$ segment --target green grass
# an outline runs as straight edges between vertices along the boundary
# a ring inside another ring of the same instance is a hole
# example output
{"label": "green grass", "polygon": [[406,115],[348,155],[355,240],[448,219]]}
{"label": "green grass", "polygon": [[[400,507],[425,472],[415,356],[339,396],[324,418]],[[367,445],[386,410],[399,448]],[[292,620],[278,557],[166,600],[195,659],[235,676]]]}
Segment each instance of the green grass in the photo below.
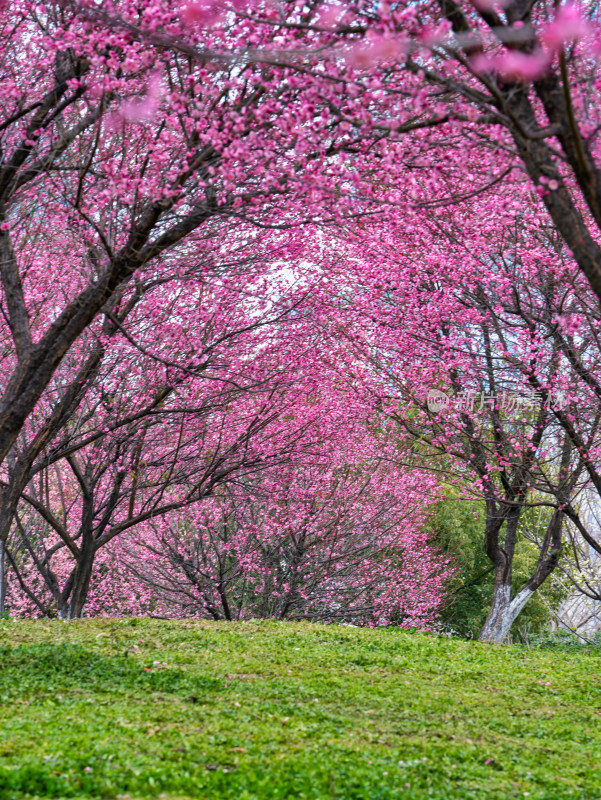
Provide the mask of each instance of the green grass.
{"label": "green grass", "polygon": [[435,798],[439,800],[528,797],[532,799],[601,798],[601,657],[594,652],[500,647],[399,631],[267,622],[237,624],[127,619],[70,622],[0,621],[0,798],[193,798],[197,800],[239,800]]}

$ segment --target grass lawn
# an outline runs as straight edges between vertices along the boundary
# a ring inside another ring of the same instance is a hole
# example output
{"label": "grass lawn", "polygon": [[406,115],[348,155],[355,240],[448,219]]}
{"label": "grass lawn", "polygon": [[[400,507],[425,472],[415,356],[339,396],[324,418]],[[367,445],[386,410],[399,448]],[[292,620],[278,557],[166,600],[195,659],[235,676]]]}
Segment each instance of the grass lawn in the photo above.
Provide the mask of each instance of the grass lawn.
{"label": "grass lawn", "polygon": [[0,620],[0,798],[135,798],[269,800],[293,798],[351,798],[359,800],[398,798],[523,798],[554,800],[601,797],[601,657],[595,653],[492,646],[394,630],[268,622],[224,623],[123,619],[70,622]]}

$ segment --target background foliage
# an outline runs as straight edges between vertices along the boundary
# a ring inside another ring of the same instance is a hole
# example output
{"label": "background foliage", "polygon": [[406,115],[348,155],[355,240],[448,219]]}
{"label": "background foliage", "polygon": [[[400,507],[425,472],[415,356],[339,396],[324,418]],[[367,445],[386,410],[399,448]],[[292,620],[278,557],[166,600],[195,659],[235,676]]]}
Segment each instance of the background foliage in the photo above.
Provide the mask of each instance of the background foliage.
{"label": "background foliage", "polygon": [[[457,566],[458,570],[451,582],[448,601],[441,615],[442,622],[454,633],[467,638],[477,638],[490,609],[494,576],[494,571],[483,547],[484,510],[481,502],[454,497],[450,489],[445,487],[446,497],[438,503],[429,523],[433,540]],[[551,576],[530,600],[511,630],[512,638],[519,640],[531,634],[540,634],[548,628],[550,614],[549,609],[557,609],[566,593]],[[518,591],[531,573],[537,558],[537,547],[520,535],[516,550],[512,588],[512,594]],[[538,508],[525,511],[525,524],[540,513]]]}

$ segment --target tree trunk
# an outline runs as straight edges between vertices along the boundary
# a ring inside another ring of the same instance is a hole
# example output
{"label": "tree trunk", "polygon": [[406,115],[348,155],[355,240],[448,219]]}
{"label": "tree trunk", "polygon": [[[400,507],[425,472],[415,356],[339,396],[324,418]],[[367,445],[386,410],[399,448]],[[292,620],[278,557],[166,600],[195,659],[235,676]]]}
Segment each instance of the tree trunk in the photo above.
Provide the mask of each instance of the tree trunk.
{"label": "tree trunk", "polygon": [[4,542],[0,539],[0,614],[3,614],[5,610],[5,575]]}
{"label": "tree trunk", "polygon": [[83,617],[83,610],[88,596],[90,581],[93,569],[95,550],[92,543],[92,549],[84,549],[82,545],[79,561],[75,570],[73,586],[68,611],[68,619],[78,619]]}
{"label": "tree trunk", "polygon": [[511,600],[511,585],[500,583],[495,586],[491,610],[480,634],[479,641],[503,644],[508,635],[510,628],[534,592],[529,588],[525,587]]}

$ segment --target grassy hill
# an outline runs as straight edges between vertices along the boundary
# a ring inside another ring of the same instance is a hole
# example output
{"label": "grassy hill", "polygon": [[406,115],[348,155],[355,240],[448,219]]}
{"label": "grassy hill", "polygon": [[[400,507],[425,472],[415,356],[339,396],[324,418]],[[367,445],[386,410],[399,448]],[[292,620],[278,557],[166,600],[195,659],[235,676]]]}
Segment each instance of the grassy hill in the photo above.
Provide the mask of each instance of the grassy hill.
{"label": "grassy hill", "polygon": [[523,798],[553,800],[601,797],[601,657],[593,653],[490,646],[392,630],[266,622],[236,624],[128,619],[67,622],[0,621],[0,798],[182,798],[230,800],[438,798]]}

